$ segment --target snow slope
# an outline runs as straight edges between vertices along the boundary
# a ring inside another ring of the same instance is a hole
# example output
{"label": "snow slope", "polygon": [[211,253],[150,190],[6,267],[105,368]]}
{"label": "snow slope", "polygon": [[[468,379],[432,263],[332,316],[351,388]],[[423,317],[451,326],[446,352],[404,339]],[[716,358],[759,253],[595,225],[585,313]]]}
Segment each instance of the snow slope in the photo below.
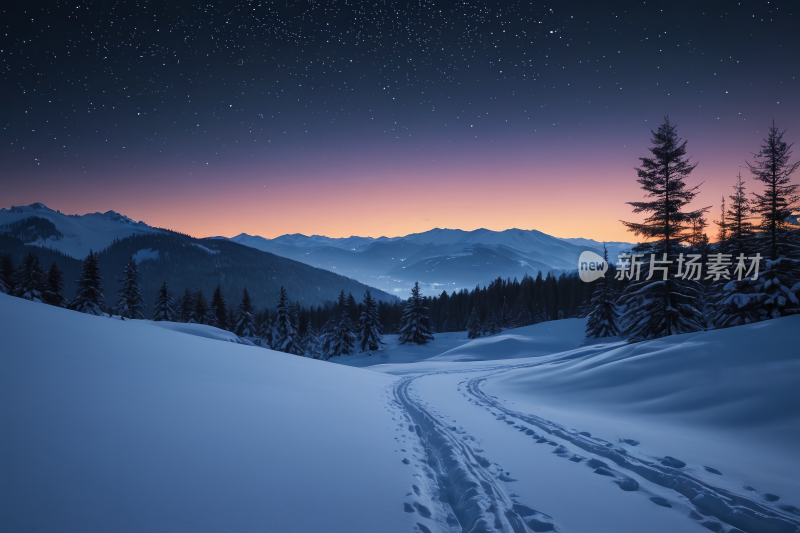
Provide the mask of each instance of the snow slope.
{"label": "snow slope", "polygon": [[429,359],[429,361],[451,361],[455,362],[503,360],[521,358],[538,357],[577,348],[584,340],[587,319],[567,319],[556,321],[549,321],[525,327],[512,329],[496,335],[476,339],[468,343],[446,351]]}
{"label": "snow slope", "polygon": [[[533,509],[534,531],[547,531],[551,527],[566,531],[711,531],[764,533],[800,531],[800,463],[795,456],[800,430],[800,358],[796,338],[800,317],[790,317],[738,328],[685,335],[630,345],[619,342],[597,343],[550,354],[536,349],[536,329],[518,330],[464,344],[449,351],[475,357],[482,361],[450,362],[436,356],[419,363],[379,365],[371,369],[401,375],[409,413],[419,409],[440,422],[436,429],[443,437],[468,443],[461,451],[462,461],[481,463],[505,481],[510,501],[522,501]],[[521,355],[529,343],[529,359],[502,360],[502,345]]]}
{"label": "snow slope", "polygon": [[[468,342],[461,333],[443,335],[426,347],[389,344],[387,363],[360,370],[237,344],[234,336],[209,327],[92,317],[0,295],[0,428],[0,529],[6,531],[402,531],[418,533],[643,532],[799,533],[800,529],[800,465],[795,456],[800,432],[800,360],[796,340],[800,317],[784,318],[738,328],[679,336],[629,345],[616,341],[581,345],[582,320],[546,323]],[[350,359],[355,365],[376,356],[361,354]]]}
{"label": "snow slope", "polygon": [[402,462],[386,394],[393,377],[197,336],[203,326],[194,326],[195,334],[187,335],[166,326],[144,321],[122,321],[90,316],[0,295],[0,428],[0,531],[19,532],[155,531],[232,532],[409,532],[421,517],[404,512],[403,504],[415,481],[412,470]]}
{"label": "snow slope", "polygon": [[82,215],[67,215],[51,209],[40,203],[35,203],[28,206],[20,206],[0,209],[0,233],[3,227],[33,217],[41,218],[51,222],[62,235],[58,236],[54,235],[27,242],[30,244],[52,248],[78,259],[83,259],[90,250],[99,251],[107,247],[116,239],[124,238],[134,234],[161,232],[142,222],[136,222],[121,214],[111,211],[104,213],[93,213]]}

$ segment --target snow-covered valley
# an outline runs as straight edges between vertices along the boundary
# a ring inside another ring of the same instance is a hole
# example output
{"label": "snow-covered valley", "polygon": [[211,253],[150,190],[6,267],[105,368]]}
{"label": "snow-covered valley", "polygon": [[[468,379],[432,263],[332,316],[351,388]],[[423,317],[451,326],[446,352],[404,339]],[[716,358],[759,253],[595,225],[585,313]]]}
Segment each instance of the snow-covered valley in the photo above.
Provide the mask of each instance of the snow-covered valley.
{"label": "snow-covered valley", "polygon": [[797,349],[798,315],[720,331],[689,334],[629,345],[618,341],[582,345],[583,319],[552,321],[470,341],[463,332],[442,334],[429,344],[413,348],[385,335],[386,350],[337,358],[343,365],[289,355],[239,343],[237,336],[208,326],[93,317],[0,294],[2,349],[0,353],[0,523],[5,531],[71,531],[514,532],[797,532],[800,527],[800,463],[795,456],[800,429],[800,356]]}

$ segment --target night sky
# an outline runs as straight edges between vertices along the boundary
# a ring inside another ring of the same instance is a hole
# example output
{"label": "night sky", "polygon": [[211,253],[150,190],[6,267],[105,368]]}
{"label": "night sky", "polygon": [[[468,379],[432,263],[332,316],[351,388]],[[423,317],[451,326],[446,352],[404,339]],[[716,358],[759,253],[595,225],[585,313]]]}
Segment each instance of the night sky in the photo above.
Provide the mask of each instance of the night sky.
{"label": "night sky", "polygon": [[200,236],[248,233],[272,237],[286,233],[393,236],[439,227],[504,229],[514,227],[607,240],[631,240],[618,220],[634,220],[625,202],[641,199],[634,168],[649,144],[650,134],[668,114],[698,165],[690,184],[704,183],[696,206],[713,205],[709,219],[716,218],[721,194],[729,194],[737,172],[758,148],[773,118],[791,142],[800,138],[800,2],[583,2],[401,1],[165,2],[164,1],[20,2],[19,7],[1,11],[0,67],[2,86],[0,157],[0,207],[41,202],[67,213],[116,210],[138,220]]}

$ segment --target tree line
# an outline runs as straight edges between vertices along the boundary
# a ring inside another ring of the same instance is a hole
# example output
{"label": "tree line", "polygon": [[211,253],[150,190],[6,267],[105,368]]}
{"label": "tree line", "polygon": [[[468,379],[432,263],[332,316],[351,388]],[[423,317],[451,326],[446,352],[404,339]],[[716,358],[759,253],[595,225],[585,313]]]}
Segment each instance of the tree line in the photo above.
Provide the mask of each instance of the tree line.
{"label": "tree line", "polygon": [[[275,307],[256,310],[246,287],[236,304],[230,306],[220,283],[209,298],[201,290],[187,287],[176,295],[164,281],[153,296],[151,320],[203,324],[229,331],[258,345],[288,353],[323,359],[360,352],[370,352],[383,348],[383,333],[397,334],[400,342],[426,343],[437,333],[467,330],[470,338],[497,333],[505,329],[574,316],[585,316],[592,286],[582,283],[575,273],[539,273],[535,278],[526,275],[521,281],[498,278],[485,286],[427,297],[422,295],[420,285],[416,282],[406,303],[377,301],[368,290],[360,303],[352,294],[341,290],[337,300],[320,305],[304,307],[290,300],[285,288],[281,287]],[[99,316],[116,315],[123,319],[144,319],[148,317],[137,261],[130,259],[123,269],[114,301],[107,302],[97,253],[91,252],[82,263],[75,299],[64,298],[64,276],[55,261],[45,273],[35,252],[29,252],[18,267],[14,267],[10,255],[0,256],[0,291],[24,298]]]}
{"label": "tree line", "polygon": [[[773,123],[759,149],[746,164],[753,179],[762,189],[749,194],[740,172],[732,186],[733,194],[722,198],[716,243],[710,244],[706,232],[708,207],[691,209],[689,205],[699,193],[699,185],[689,186],[686,181],[697,166],[687,155],[687,142],[677,135],[676,126],[666,117],[664,122],[652,135],[651,156],[640,158],[641,164],[636,170],[646,200],[629,202],[635,214],[645,214],[644,222],[622,222],[635,235],[645,239],[632,250],[644,259],[640,278],[627,277],[621,291],[615,290],[606,277],[599,279],[590,305],[591,313],[587,326],[587,336],[594,338],[621,334],[633,342],[695,331],[740,325],[800,313],[800,231],[792,214],[800,203],[797,184],[791,180],[800,162],[790,162],[793,144],[784,141],[784,133]],[[702,273],[703,263],[709,268]]]}

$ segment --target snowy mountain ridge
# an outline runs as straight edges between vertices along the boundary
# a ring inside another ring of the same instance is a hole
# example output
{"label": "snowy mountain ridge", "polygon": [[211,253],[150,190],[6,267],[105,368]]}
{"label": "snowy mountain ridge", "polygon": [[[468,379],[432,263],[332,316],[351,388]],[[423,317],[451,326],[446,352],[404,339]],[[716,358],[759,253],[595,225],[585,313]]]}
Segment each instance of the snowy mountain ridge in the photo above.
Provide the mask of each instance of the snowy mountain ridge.
{"label": "snowy mountain ridge", "polygon": [[[496,278],[522,278],[525,274],[536,276],[538,272],[558,272],[575,270],[580,252],[588,249],[602,254],[603,243],[588,239],[560,239],[539,231],[514,228],[501,231],[495,231],[482,228],[471,231],[445,228],[435,228],[428,231],[395,237],[359,237],[333,238],[317,235],[289,234],[270,239],[244,233],[226,239],[251,247],[339,273],[396,294],[404,294],[415,281],[419,281],[426,293],[430,294],[483,285]],[[614,260],[620,251],[632,247],[631,243],[614,242],[606,243],[610,259]]]}
{"label": "snowy mountain ridge", "polygon": [[135,234],[161,233],[162,230],[154,228],[141,221],[137,222],[126,216],[114,211],[88,213],[83,215],[65,214],[49,208],[42,203],[37,202],[26,206],[13,206],[9,208],[0,208],[0,233],[11,233],[27,244],[51,248],[81,260],[90,250],[99,251],[105,249],[116,240]]}

